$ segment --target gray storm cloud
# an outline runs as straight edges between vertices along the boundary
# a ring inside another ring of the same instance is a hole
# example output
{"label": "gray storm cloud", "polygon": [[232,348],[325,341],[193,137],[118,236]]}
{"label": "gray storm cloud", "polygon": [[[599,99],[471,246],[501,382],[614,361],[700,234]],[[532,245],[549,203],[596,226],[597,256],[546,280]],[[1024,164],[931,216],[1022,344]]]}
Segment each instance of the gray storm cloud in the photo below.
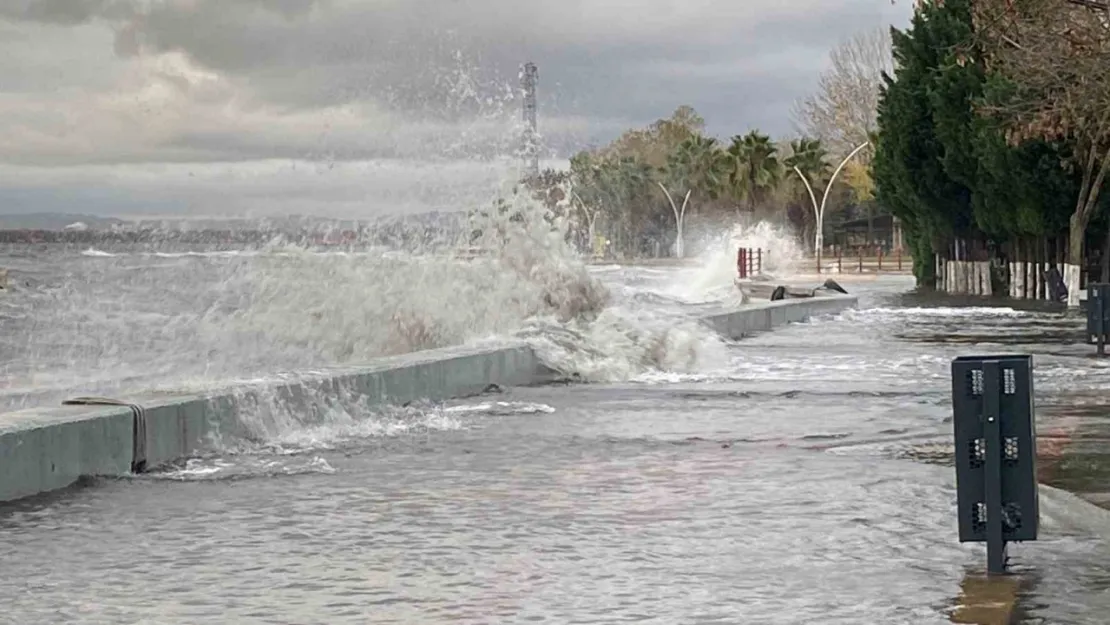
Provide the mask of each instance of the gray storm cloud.
{"label": "gray storm cloud", "polygon": [[[239,163],[297,161],[321,163],[320,176],[359,176],[358,169],[331,166],[384,159],[417,160],[493,159],[512,153],[519,136],[518,70],[522,61],[533,60],[540,68],[540,127],[551,158],[564,158],[581,147],[606,142],[627,127],[650,123],[686,103],[707,117],[709,132],[724,136],[759,128],[775,136],[790,132],[789,107],[812,88],[835,43],[860,31],[907,21],[910,3],[885,0],[514,0],[8,0],[0,3],[0,77],[0,163],[13,167],[79,168],[93,165],[126,168],[145,163]],[[143,186],[144,197],[157,197],[158,184],[122,173],[117,177]],[[281,177],[282,167],[262,167],[251,175]],[[211,195],[216,198],[231,196],[238,179]],[[91,184],[84,174],[73,173],[73,188]],[[6,184],[31,177],[9,172]],[[335,183],[345,189],[358,189],[358,181]]]}
{"label": "gray storm cloud", "polygon": [[[661,116],[683,99],[702,111],[701,100],[710,100],[707,116],[716,118],[722,91],[730,94],[727,114],[732,125],[772,125],[769,115],[742,103],[749,84],[757,85],[770,108],[797,98],[823,65],[825,53],[842,37],[883,24],[908,11],[907,4],[892,8],[885,0],[709,0],[678,2],[666,0],[567,0],[559,3],[519,0],[106,0],[19,0],[3,12],[10,17],[66,24],[102,19],[116,29],[116,50],[125,55],[182,52],[201,67],[248,79],[264,98],[289,106],[314,107],[368,98],[398,110],[447,119],[488,108],[513,86],[518,65],[528,59],[539,63],[548,112],[642,121]],[[765,90],[772,77],[778,81],[778,89]]]}

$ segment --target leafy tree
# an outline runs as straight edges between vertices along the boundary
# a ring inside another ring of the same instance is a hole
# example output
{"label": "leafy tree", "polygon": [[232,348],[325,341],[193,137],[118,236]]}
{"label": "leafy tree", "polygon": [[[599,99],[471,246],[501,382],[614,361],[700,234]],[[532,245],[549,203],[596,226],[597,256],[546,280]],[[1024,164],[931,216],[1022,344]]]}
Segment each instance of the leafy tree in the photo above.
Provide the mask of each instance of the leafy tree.
{"label": "leafy tree", "polygon": [[902,219],[905,233],[915,259],[915,273],[921,282],[932,281],[934,253],[945,249],[955,237],[997,243],[1027,237],[1052,237],[1068,226],[1068,201],[1080,193],[1080,181],[1074,171],[1066,166],[1074,150],[1067,142],[1030,135],[1015,138],[1009,121],[997,115],[997,102],[1008,102],[1015,84],[983,61],[985,40],[974,26],[971,0],[948,0],[943,3],[928,3],[919,8],[908,31],[892,33],[897,68],[882,90],[879,109],[879,132],[874,168],[877,198]]}
{"label": "leafy tree", "polygon": [[733,192],[738,199],[746,199],[750,211],[754,212],[757,204],[764,199],[769,191],[776,187],[782,179],[782,165],[779,159],[777,147],[768,136],[754,130],[743,136],[734,136],[727,152],[731,158],[731,170],[729,178]]}
{"label": "leafy tree", "polygon": [[1110,168],[1110,36],[1106,3],[1074,2],[1065,5],[1057,0],[982,0],[975,7],[983,53],[975,60],[996,74],[991,83],[993,89],[984,109],[1004,126],[1010,145],[1019,145],[1031,139],[1066,143],[1072,148],[1065,153],[1070,165],[1080,175],[1080,184],[1074,195],[1074,208],[1069,220],[1069,264],[1081,266],[1086,231],[1100,204],[1100,197]]}
{"label": "leafy tree", "polygon": [[621,251],[635,253],[650,250],[654,245],[680,235],[681,226],[689,215],[710,218],[731,214],[743,202],[751,209],[775,196],[782,187],[782,164],[777,145],[766,136],[756,131],[736,137],[727,151],[717,139],[704,135],[704,121],[691,107],[682,106],[668,118],[659,120],[645,128],[628,130],[607,146],[577,154],[571,160],[569,202],[581,216],[579,222],[590,232],[579,236],[590,237],[596,231],[604,232]]}

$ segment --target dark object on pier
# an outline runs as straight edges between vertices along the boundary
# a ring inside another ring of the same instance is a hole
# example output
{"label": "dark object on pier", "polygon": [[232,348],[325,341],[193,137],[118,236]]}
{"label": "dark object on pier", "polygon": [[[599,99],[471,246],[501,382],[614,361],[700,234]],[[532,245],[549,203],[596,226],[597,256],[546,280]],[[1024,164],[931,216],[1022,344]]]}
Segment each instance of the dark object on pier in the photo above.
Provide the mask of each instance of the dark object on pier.
{"label": "dark object on pier", "polygon": [[1056,267],[1052,267],[1044,273],[1044,277],[1049,290],[1052,301],[1059,302],[1066,302],[1068,295],[1068,290],[1060,272]]}
{"label": "dark object on pier", "polygon": [[775,287],[770,296],[770,301],[777,301],[789,298],[792,299],[816,297],[818,291],[825,290],[834,291],[844,294],[848,294],[840,285],[830,278],[821,286],[811,289],[791,289],[782,285]]}
{"label": "dark object on pier", "polygon": [[746,283],[741,288],[748,296],[757,297],[769,297],[770,301],[778,301],[786,299],[812,298],[817,296],[818,291],[832,291],[844,294],[848,294],[835,280],[829,279],[821,286],[814,288],[793,288],[783,285],[772,287],[768,284],[754,284]]}

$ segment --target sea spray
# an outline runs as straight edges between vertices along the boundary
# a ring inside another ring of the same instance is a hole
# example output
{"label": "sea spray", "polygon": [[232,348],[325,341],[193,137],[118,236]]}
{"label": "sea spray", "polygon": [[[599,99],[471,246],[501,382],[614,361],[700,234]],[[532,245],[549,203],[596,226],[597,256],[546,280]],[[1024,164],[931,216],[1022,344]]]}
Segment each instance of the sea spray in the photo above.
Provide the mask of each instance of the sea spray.
{"label": "sea spray", "polygon": [[213,318],[206,330],[229,341],[253,336],[305,354],[311,363],[355,363],[386,355],[460,344],[472,339],[511,334],[527,319],[541,315],[564,321],[597,315],[609,300],[608,290],[590,274],[566,242],[563,221],[524,194],[511,194],[488,211],[477,211],[469,221],[464,247],[480,251],[475,258],[461,259],[452,255],[464,246],[438,247],[420,254],[334,257],[305,251],[256,258],[245,273],[235,276],[238,286],[228,290],[230,315]]}
{"label": "sea spray", "polygon": [[549,366],[569,376],[601,381],[625,379],[651,369],[689,370],[723,359],[723,343],[713,332],[686,316],[667,315],[632,302],[615,302],[612,292],[592,273],[566,239],[567,222],[560,214],[523,193],[508,193],[488,208],[471,214],[464,238],[452,248],[478,250],[475,259],[454,259],[445,248],[389,258],[360,257],[332,258],[310,253],[287,255],[253,276],[252,301],[233,315],[235,336],[263,335],[289,347],[312,352],[323,362],[353,363],[384,355],[454,345],[492,336],[514,336],[529,341]]}
{"label": "sea spray", "polygon": [[240,380],[255,380],[322,366],[363,363],[381,356],[508,336],[525,337],[556,370],[594,380],[619,380],[653,368],[693,369],[715,360],[723,349],[718,338],[684,314],[657,311],[653,302],[628,298],[604,285],[569,244],[563,206],[547,206],[524,193],[507,191],[486,210],[475,211],[458,227],[430,233],[423,245],[383,245],[378,232],[368,232],[374,243],[327,250],[280,241],[259,248],[213,252],[155,252],[114,248],[111,256],[67,250],[38,264],[59,266],[52,277],[7,299],[12,308],[4,318],[6,357],[1,400],[9,409],[54,403],[73,394],[128,395],[153,389],[199,392]]}
{"label": "sea spray", "polygon": [[695,258],[696,266],[684,271],[670,293],[691,301],[720,300],[727,301],[738,292],[735,282],[738,275],[737,264],[737,253],[740,248],[745,248],[755,253],[759,272],[768,278],[785,282],[805,268],[806,255],[800,242],[790,228],[766,222],[758,222],[750,225],[734,224],[722,224],[716,234],[706,235],[699,246],[704,251]]}

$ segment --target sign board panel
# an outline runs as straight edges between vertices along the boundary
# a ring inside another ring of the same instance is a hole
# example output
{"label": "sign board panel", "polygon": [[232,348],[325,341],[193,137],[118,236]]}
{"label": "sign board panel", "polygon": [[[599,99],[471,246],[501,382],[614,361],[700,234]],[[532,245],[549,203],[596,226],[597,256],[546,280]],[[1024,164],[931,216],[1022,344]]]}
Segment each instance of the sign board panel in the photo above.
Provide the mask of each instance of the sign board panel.
{"label": "sign board panel", "polygon": [[1036,459],[1032,365],[1032,356],[1025,355],[959,357],[952,362],[953,419],[955,440],[955,458],[959,512],[959,538],[961,542],[989,541],[988,525],[993,513],[1001,519],[1001,541],[1006,542],[1036,540],[1039,521],[1039,503],[1036,476]]}

